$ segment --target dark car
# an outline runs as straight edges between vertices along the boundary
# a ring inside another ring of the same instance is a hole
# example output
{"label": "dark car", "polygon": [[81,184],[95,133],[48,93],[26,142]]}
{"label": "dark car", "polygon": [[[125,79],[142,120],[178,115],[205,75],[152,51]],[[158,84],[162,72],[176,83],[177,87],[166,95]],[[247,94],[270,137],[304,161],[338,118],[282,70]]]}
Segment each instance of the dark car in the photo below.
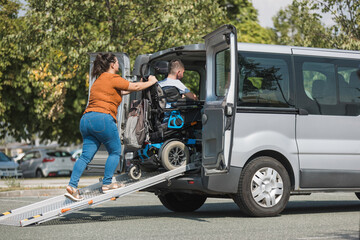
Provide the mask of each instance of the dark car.
{"label": "dark car", "polygon": [[18,171],[19,164],[18,164],[11,159],[11,158],[4,154],[5,153],[0,152],[0,178],[3,177],[18,177],[22,175],[20,171]]}

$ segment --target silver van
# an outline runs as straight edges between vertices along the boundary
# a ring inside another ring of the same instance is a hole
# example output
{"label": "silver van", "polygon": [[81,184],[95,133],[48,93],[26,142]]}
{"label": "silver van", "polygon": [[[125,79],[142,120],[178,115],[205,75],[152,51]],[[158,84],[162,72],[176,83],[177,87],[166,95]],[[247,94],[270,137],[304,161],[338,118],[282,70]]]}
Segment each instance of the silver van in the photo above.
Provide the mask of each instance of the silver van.
{"label": "silver van", "polygon": [[[159,61],[169,61],[175,58],[181,59],[185,66],[187,77],[196,85],[200,100],[204,101],[202,112],[202,152],[200,170],[189,173],[168,183],[160,184],[145,190],[157,193],[164,206],[174,211],[193,211],[201,207],[207,197],[231,197],[241,209],[250,216],[274,216],[280,213],[285,207],[291,194],[318,192],[351,191],[360,199],[360,83],[359,76],[360,52],[352,51],[243,43],[238,43],[236,29],[230,25],[225,25],[204,37],[206,44],[196,44],[176,47],[149,54],[141,55],[136,58],[133,73],[131,77],[129,56],[120,52],[116,54],[120,63],[122,76],[131,81],[139,81],[140,66]],[[130,100],[139,97],[135,94],[125,98],[119,108],[118,123],[120,133],[124,129],[125,117],[129,107]],[[94,80],[90,78],[90,87]]]}

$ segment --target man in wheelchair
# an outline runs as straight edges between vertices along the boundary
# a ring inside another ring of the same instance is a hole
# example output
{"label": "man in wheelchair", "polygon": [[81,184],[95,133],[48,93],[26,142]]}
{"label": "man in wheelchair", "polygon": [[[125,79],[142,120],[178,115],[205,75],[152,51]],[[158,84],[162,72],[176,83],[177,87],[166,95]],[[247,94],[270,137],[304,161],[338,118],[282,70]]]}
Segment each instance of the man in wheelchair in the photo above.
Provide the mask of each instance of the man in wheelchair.
{"label": "man in wheelchair", "polygon": [[169,62],[159,62],[154,66],[156,74],[167,74],[167,78],[155,85],[151,88],[143,93],[143,98],[150,100],[147,109],[147,121],[149,124],[149,135],[148,140],[143,144],[142,148],[134,152],[130,161],[132,165],[129,169],[129,176],[134,179],[140,179],[142,170],[147,172],[156,170],[162,167],[168,170],[172,170],[176,168],[201,159],[201,111],[203,102],[199,101],[195,95],[181,82],[185,68],[180,59],[176,59]]}
{"label": "man in wheelchair", "polygon": [[[181,78],[182,80],[185,69],[185,68],[183,64],[180,59],[174,59],[170,61],[168,68],[168,75],[164,80],[160,81],[159,80],[159,84],[162,89],[166,89],[168,87],[175,87],[179,92],[183,96],[193,100],[198,100],[197,96],[188,89],[181,81]],[[168,107],[166,108],[170,108],[170,104],[166,106]]]}

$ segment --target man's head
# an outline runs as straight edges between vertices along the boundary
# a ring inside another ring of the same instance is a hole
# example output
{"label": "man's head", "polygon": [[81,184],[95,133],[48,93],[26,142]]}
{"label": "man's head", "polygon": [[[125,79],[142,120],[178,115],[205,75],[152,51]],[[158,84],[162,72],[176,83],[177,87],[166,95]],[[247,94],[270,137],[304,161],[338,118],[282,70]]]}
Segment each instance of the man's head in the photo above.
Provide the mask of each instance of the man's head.
{"label": "man's head", "polygon": [[184,77],[183,76],[185,69],[183,64],[180,59],[173,59],[169,64],[169,75],[171,75],[175,77],[180,80]]}

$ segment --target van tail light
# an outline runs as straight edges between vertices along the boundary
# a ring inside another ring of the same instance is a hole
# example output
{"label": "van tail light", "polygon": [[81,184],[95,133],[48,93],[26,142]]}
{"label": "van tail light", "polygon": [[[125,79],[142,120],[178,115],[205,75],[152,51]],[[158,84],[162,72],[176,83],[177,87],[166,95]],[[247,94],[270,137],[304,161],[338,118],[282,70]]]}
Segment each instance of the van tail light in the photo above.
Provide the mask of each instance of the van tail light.
{"label": "van tail light", "polygon": [[44,158],[42,162],[44,163],[47,162],[54,162],[55,160],[55,158]]}
{"label": "van tail light", "polygon": [[76,159],[73,157],[71,157],[71,161],[74,162],[76,162]]}

